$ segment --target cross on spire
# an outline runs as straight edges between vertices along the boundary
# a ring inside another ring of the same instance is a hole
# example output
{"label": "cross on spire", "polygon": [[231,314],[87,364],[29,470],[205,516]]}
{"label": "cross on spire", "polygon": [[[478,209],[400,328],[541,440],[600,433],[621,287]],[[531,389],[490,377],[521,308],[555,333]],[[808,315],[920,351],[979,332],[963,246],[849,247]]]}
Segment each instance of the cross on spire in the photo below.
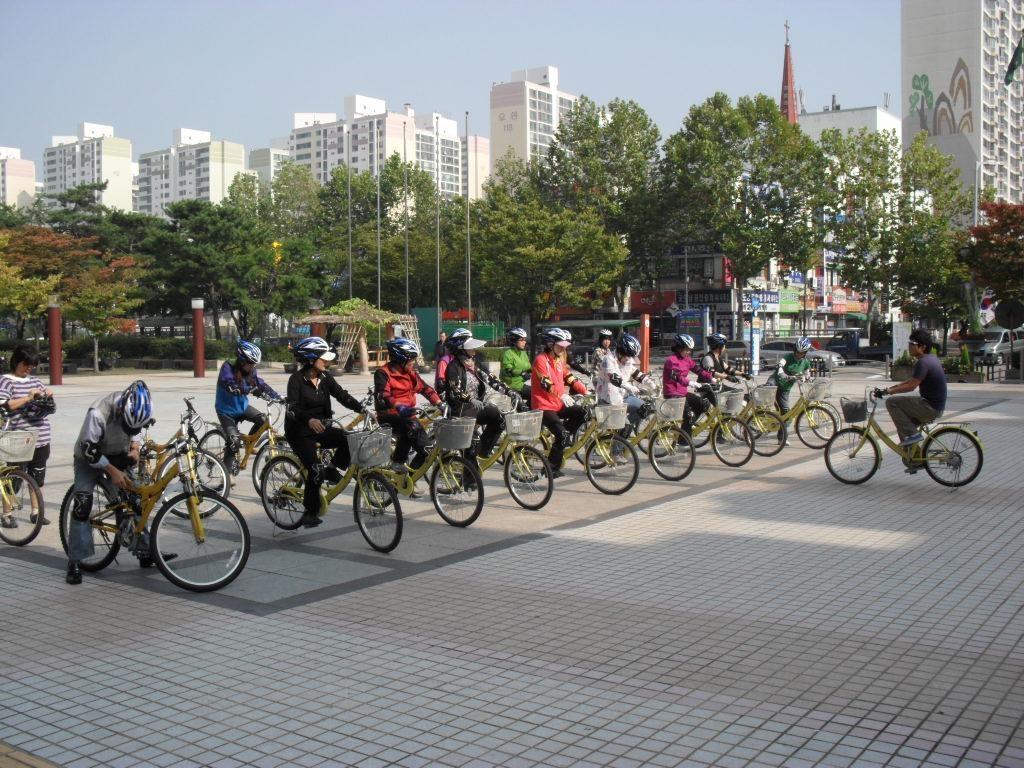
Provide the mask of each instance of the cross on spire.
{"label": "cross on spire", "polygon": [[784,24],[785,30],[786,30],[785,35],[785,41],[788,46],[789,42],[789,32],[790,26],[787,19]]}

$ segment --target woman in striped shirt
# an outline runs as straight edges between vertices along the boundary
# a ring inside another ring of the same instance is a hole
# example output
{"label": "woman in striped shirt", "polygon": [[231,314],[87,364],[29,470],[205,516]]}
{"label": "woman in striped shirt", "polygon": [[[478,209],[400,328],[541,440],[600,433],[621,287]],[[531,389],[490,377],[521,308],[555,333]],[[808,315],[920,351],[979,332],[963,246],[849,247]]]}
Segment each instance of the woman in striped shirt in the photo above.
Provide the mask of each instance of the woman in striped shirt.
{"label": "woman in striped shirt", "polygon": [[36,447],[32,460],[22,465],[41,488],[44,484],[46,466],[50,453],[51,430],[47,415],[52,412],[52,392],[45,387],[42,381],[30,374],[39,361],[38,355],[24,347],[17,347],[10,357],[11,372],[0,377],[0,407],[9,420],[7,428],[12,430],[33,429],[37,431]]}

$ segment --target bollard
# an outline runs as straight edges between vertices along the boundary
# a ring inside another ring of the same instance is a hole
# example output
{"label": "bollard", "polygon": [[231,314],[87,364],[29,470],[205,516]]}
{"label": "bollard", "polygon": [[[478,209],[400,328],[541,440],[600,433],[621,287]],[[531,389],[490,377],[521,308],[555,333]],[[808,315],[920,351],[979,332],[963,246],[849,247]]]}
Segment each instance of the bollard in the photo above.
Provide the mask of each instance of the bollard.
{"label": "bollard", "polygon": [[61,385],[63,370],[62,327],[60,306],[56,296],[51,296],[47,307],[47,323],[49,339],[49,380],[51,385]]}
{"label": "bollard", "polygon": [[205,378],[205,333],[204,310],[204,299],[192,299],[191,303],[193,314],[192,330],[193,336],[193,374],[195,378]]}

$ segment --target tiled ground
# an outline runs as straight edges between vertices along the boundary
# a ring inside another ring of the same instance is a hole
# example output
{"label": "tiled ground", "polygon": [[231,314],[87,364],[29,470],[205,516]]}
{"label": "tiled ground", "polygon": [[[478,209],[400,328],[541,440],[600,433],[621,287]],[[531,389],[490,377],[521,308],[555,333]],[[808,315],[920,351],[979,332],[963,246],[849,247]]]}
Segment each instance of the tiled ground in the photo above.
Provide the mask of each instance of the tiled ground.
{"label": "tiled ground", "polygon": [[976,484],[952,493],[920,474],[908,477],[890,453],[877,476],[860,488],[842,487],[828,476],[820,456],[796,445],[771,461],[756,458],[742,470],[725,470],[706,454],[682,488],[655,480],[648,467],[637,490],[622,498],[599,496],[582,477],[558,489],[550,511],[521,515],[496,493],[480,521],[466,532],[449,529],[426,506],[411,505],[407,537],[392,558],[370,555],[340,505],[337,521],[298,536],[273,538],[263,513],[238,493],[259,549],[231,595],[191,596],[126,566],[73,590],[61,582],[58,558],[48,544],[1,552],[4,661],[0,668],[0,741],[54,763],[73,766],[277,765],[724,765],[1024,765],[1024,673],[1020,446],[1024,394],[1008,386],[956,391],[950,408],[975,421],[986,447],[986,466]]}

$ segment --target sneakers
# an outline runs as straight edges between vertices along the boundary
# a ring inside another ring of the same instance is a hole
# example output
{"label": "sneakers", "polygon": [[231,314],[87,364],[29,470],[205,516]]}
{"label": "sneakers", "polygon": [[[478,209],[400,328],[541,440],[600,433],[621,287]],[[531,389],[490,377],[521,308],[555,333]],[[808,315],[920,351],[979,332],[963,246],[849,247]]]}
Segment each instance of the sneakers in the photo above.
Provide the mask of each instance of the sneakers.
{"label": "sneakers", "polygon": [[18,527],[18,524],[11,514],[8,514],[0,516],[0,527],[7,529],[13,529]]}
{"label": "sneakers", "polygon": [[920,432],[916,432],[905,437],[900,441],[899,445],[902,447],[907,447],[915,444],[923,440],[923,437]]}
{"label": "sneakers", "polygon": [[[139,556],[139,564],[140,568],[149,568],[154,565],[154,561],[151,555],[147,553]],[[168,562],[177,558],[177,553],[163,553],[162,557],[165,562]]]}
{"label": "sneakers", "polygon": [[313,528],[322,524],[323,520],[317,515],[306,512],[305,511],[299,521],[303,528]]}
{"label": "sneakers", "polygon": [[410,498],[420,498],[427,494],[421,482],[418,480],[414,482],[412,490],[410,494]]}
{"label": "sneakers", "polygon": [[82,583],[82,574],[80,566],[77,561],[69,561],[68,563],[66,575],[66,583],[70,585],[77,585]]}
{"label": "sneakers", "polygon": [[[30,516],[30,520],[34,525],[37,521],[38,514],[33,512]],[[45,517],[45,514],[42,519],[42,525],[47,525],[51,524],[51,521]]]}
{"label": "sneakers", "polygon": [[564,476],[564,472],[560,469],[553,469],[551,475],[552,479],[556,479]]}

